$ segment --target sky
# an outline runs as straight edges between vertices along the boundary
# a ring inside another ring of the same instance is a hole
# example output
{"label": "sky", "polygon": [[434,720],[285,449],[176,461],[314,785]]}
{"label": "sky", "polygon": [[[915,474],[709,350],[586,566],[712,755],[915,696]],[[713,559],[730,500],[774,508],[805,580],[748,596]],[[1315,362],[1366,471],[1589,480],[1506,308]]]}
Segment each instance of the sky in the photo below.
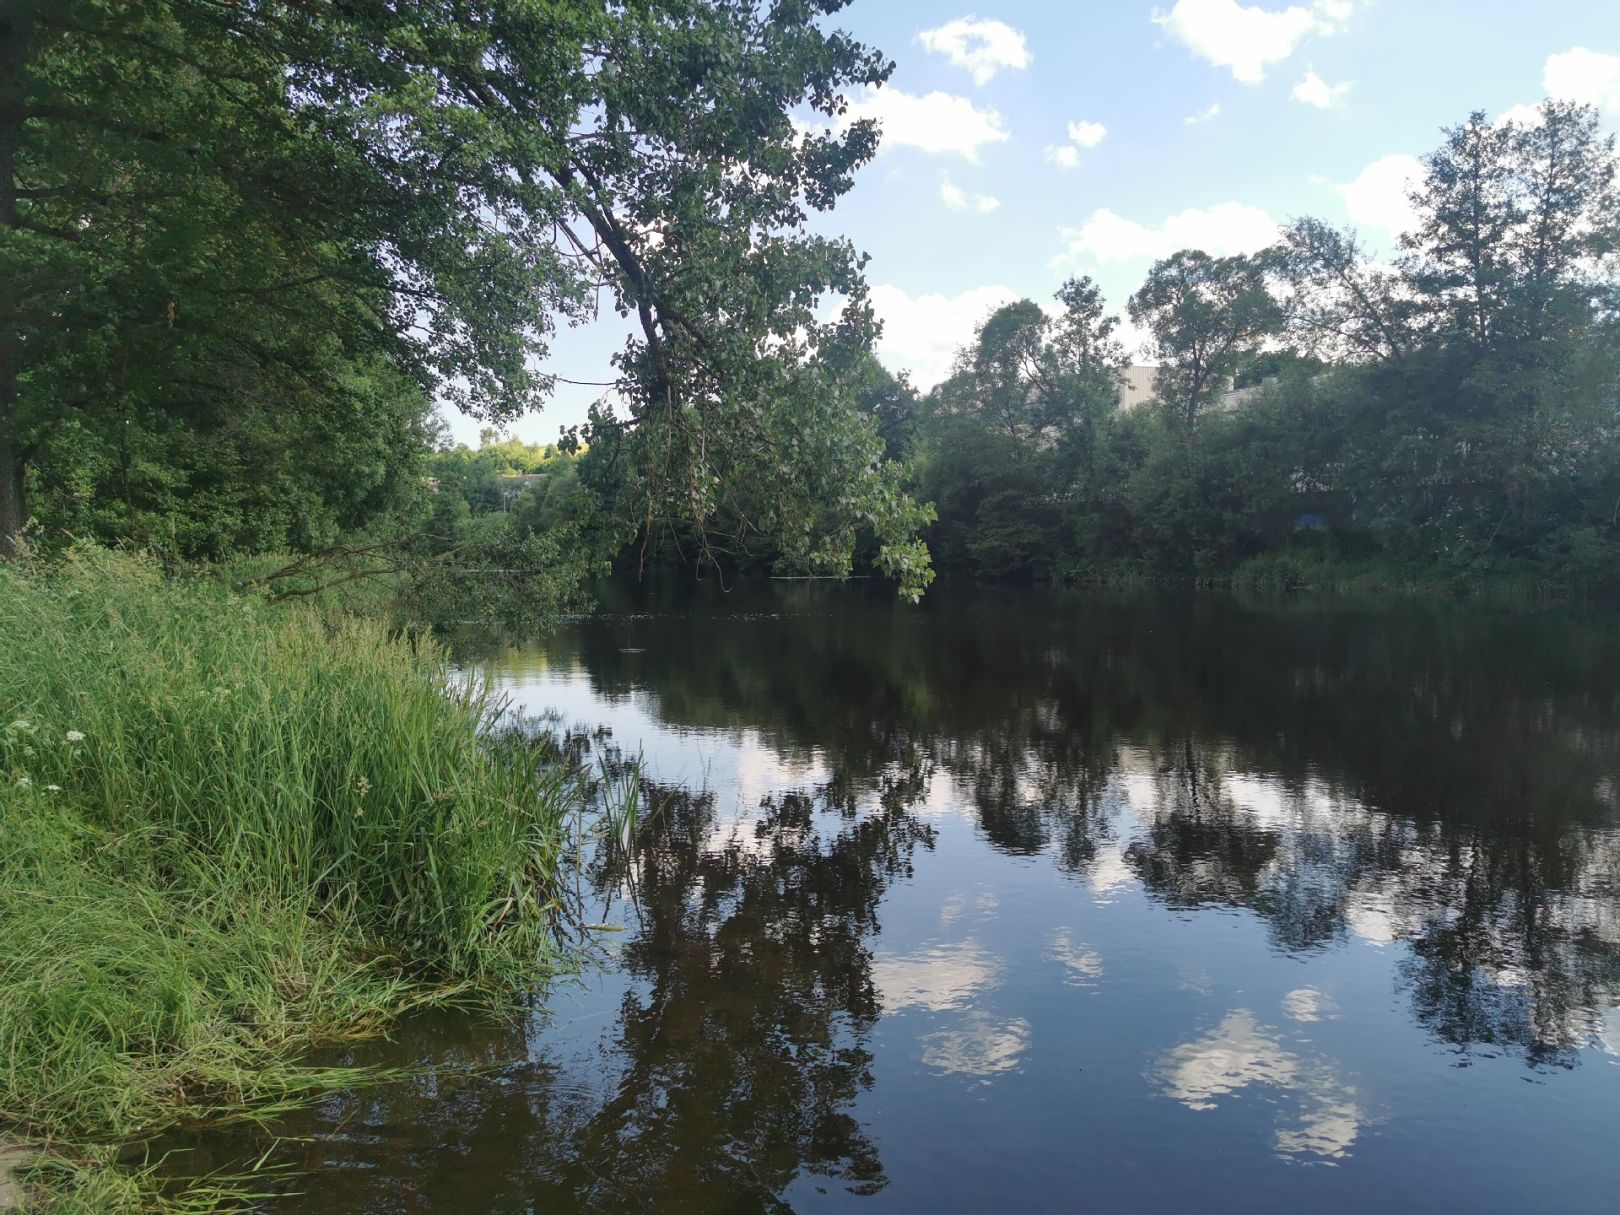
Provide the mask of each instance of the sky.
{"label": "sky", "polygon": [[[1090,274],[1119,314],[1154,260],[1189,246],[1224,256],[1269,245],[1280,223],[1303,214],[1358,228],[1373,249],[1391,249],[1407,217],[1406,182],[1443,131],[1477,109],[1496,119],[1551,95],[1596,104],[1610,130],[1620,131],[1620,0],[1040,0],[854,0],[833,23],[882,50],[897,65],[886,87],[851,97],[850,114],[880,120],[883,149],[819,229],[846,235],[871,256],[866,276],[884,331],[877,354],[924,390],[947,375],[953,354],[994,307],[1025,296],[1047,304],[1066,276]],[[623,328],[606,323],[558,334],[542,370],[580,381],[612,380],[611,353],[623,344]],[[601,390],[560,386],[549,408],[514,423],[507,432],[535,443],[554,440],[560,427],[578,423]],[[447,410],[454,438],[476,444],[480,424]]]}

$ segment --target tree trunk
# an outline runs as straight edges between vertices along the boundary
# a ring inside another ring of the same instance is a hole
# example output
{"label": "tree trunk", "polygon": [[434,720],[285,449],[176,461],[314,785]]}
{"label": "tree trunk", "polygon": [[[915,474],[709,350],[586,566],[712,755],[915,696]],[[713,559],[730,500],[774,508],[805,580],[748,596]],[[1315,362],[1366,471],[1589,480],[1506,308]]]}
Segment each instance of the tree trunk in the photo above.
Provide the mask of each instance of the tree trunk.
{"label": "tree trunk", "polygon": [[[0,282],[0,561],[14,556],[16,541],[27,519],[24,497],[25,452],[21,438],[16,432],[21,353],[16,335],[20,306],[13,281]],[[0,0],[0,229],[15,231],[20,225],[16,172],[22,130],[24,93],[23,70],[28,61],[37,0]]]}
{"label": "tree trunk", "polygon": [[28,63],[34,23],[33,0],[0,0],[0,225],[15,229],[19,222],[16,170],[16,159],[20,147],[24,115],[25,89],[24,70]]}
{"label": "tree trunk", "polygon": [[24,497],[24,479],[26,467],[21,454],[4,432],[0,429],[0,560],[7,560],[15,555],[17,540],[27,519],[26,505]]}

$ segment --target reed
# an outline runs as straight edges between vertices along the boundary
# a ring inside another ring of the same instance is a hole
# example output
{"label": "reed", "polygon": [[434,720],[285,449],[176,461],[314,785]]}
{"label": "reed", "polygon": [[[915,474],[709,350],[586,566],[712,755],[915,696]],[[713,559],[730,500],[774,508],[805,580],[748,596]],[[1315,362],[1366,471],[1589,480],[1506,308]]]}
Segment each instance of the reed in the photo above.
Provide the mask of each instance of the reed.
{"label": "reed", "polygon": [[[453,678],[444,654],[429,640],[401,635],[380,622],[237,598],[210,579],[174,580],[139,558],[79,548],[49,569],[0,568],[0,1090],[0,1139],[47,1148],[33,1185],[61,1210],[77,1210],[96,1191],[158,1196],[139,1174],[114,1168],[107,1150],[195,1118],[272,1118],[289,1104],[356,1082],[355,1073],[300,1064],[310,1045],[378,1032],[407,1008],[457,1000],[498,1005],[519,997],[560,962],[552,929],[557,870],[583,787],[539,750],[487,730],[493,707],[481,689]],[[168,1195],[178,1209],[217,1207],[240,1187],[207,1185]]]}

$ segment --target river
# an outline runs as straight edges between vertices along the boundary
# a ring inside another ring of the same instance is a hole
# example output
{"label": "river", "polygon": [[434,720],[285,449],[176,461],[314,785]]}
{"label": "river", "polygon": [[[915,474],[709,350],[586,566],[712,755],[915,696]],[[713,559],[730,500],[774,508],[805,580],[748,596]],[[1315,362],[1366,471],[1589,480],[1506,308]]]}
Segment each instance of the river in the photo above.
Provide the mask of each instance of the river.
{"label": "river", "polygon": [[609,588],[601,612],[532,645],[484,644],[471,663],[525,712],[580,731],[593,752],[642,757],[651,806],[631,855],[601,850],[578,876],[595,961],[519,1025],[433,1016],[356,1059],[432,1066],[428,1077],[330,1101],[290,1125],[302,1194],[273,1203],[275,1212],[1119,1212],[1614,1212],[1620,1175],[1620,625],[1598,613],[1460,604],[944,590],[912,610],[873,585],[763,584],[734,589]]}

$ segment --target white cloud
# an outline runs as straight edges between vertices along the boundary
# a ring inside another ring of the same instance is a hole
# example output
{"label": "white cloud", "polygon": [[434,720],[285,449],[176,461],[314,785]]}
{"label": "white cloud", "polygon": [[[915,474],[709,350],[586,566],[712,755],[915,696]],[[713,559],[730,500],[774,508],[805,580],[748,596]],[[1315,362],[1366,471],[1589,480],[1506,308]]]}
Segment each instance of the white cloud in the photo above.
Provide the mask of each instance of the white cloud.
{"label": "white cloud", "polygon": [[1353,82],[1346,82],[1330,85],[1313,70],[1309,70],[1301,82],[1294,87],[1292,94],[1294,100],[1319,108],[1330,108],[1338,104],[1353,88]]}
{"label": "white cloud", "polygon": [[1222,111],[1219,102],[1210,105],[1207,109],[1186,117],[1183,122],[1188,126],[1200,125],[1208,122],[1219,116]]}
{"label": "white cloud", "polygon": [[1102,263],[1154,260],[1184,249],[1199,249],[1216,256],[1255,252],[1272,244],[1278,237],[1278,223],[1266,211],[1247,205],[1229,201],[1207,209],[1191,208],[1171,216],[1157,226],[1126,219],[1107,209],[1096,210],[1079,228],[1061,228],[1066,250],[1054,261],[1059,267],[1087,261]]}
{"label": "white cloud", "polygon": [[888,87],[866,90],[864,95],[852,101],[839,121],[842,127],[861,119],[876,119],[883,131],[882,147],[909,146],[934,155],[958,155],[978,164],[980,151],[986,145],[1004,142],[1009,138],[1000,113],[993,109],[980,109],[966,98],[936,91],[920,96]]}
{"label": "white cloud", "polygon": [[1341,1079],[1335,1067],[1324,1057],[1305,1057],[1288,1048],[1274,1029],[1260,1025],[1251,1011],[1236,1008],[1211,1031],[1164,1054],[1156,1066],[1164,1093],[1194,1110],[1215,1110],[1228,1098],[1245,1090],[1266,1090],[1270,1102],[1285,1108],[1272,1135],[1275,1154],[1285,1159],[1313,1156],[1327,1161],[1349,1156],[1367,1119],[1357,1099],[1356,1090]]}
{"label": "white cloud", "polygon": [[1179,0],[1166,16],[1155,12],[1152,19],[1191,51],[1217,67],[1228,67],[1238,81],[1250,84],[1262,82],[1270,65],[1286,60],[1308,36],[1335,34],[1354,12],[1354,0],[1320,0],[1311,7],[1292,5],[1280,11],[1240,4],[1237,0]]}
{"label": "white cloud", "polygon": [[1333,187],[1343,197],[1352,223],[1379,229],[1393,236],[1409,230],[1416,225],[1417,218],[1409,198],[1411,188],[1422,180],[1424,170],[1421,161],[1408,154],[1390,154],[1368,164],[1356,179]]}
{"label": "white cloud", "polygon": [[1107,134],[1107,126],[1098,122],[1082,120],[1069,122],[1066,133],[1070,143],[1047,145],[1044,155],[1048,162],[1064,169],[1075,169],[1079,166],[1081,149],[1093,149],[1103,141]]}
{"label": "white cloud", "polygon": [[1525,103],[1513,106],[1497,117],[1495,125],[1499,127],[1514,123],[1526,126],[1539,126],[1542,121],[1539,105]]}
{"label": "white cloud", "polygon": [[1088,149],[1097,147],[1107,135],[1107,127],[1101,123],[1090,121],[1075,121],[1068,124],[1067,133],[1071,142],[1080,147]]}
{"label": "white cloud", "polygon": [[996,309],[1020,298],[1017,292],[1005,286],[980,286],[953,296],[929,294],[913,297],[897,286],[882,284],[873,287],[869,296],[876,313],[883,323],[883,332],[876,349],[885,364],[893,371],[909,370],[917,386],[926,391],[949,376],[957,349],[972,341],[976,328]]}
{"label": "white cloud", "polygon": [[1620,116],[1620,56],[1595,52],[1579,46],[1566,52],[1549,56],[1544,67],[1543,86],[1549,96],[1593,105],[1607,115]]}
{"label": "white cloud", "polygon": [[940,191],[941,198],[950,209],[960,211],[971,210],[981,214],[987,214],[997,209],[1000,204],[996,197],[978,194],[971,194],[954,184],[948,175],[944,175],[941,180]]}
{"label": "white cloud", "polygon": [[1073,940],[1067,930],[1060,930],[1049,940],[1047,958],[1062,964],[1067,972],[1065,979],[1067,985],[1081,987],[1094,987],[1104,972],[1103,960],[1098,953],[1083,944]]}
{"label": "white cloud", "polygon": [[[1620,55],[1608,55],[1576,46],[1568,51],[1550,55],[1544,64],[1543,85],[1548,98],[1593,105],[1609,119],[1620,119]],[[1539,127],[1542,121],[1539,104],[1522,103],[1511,107],[1496,117],[1497,127],[1515,123],[1529,127]]]}
{"label": "white cloud", "polygon": [[998,20],[981,20],[970,16],[952,21],[938,28],[922,31],[918,37],[927,51],[945,55],[951,64],[969,70],[976,84],[983,87],[1003,69],[1018,70],[1026,68],[1031,61],[1024,34]]}
{"label": "white cloud", "polygon": [[1339,1014],[1337,1005],[1331,997],[1311,985],[1287,992],[1281,1001],[1286,1014],[1297,1022],[1306,1023],[1337,1019]]}

